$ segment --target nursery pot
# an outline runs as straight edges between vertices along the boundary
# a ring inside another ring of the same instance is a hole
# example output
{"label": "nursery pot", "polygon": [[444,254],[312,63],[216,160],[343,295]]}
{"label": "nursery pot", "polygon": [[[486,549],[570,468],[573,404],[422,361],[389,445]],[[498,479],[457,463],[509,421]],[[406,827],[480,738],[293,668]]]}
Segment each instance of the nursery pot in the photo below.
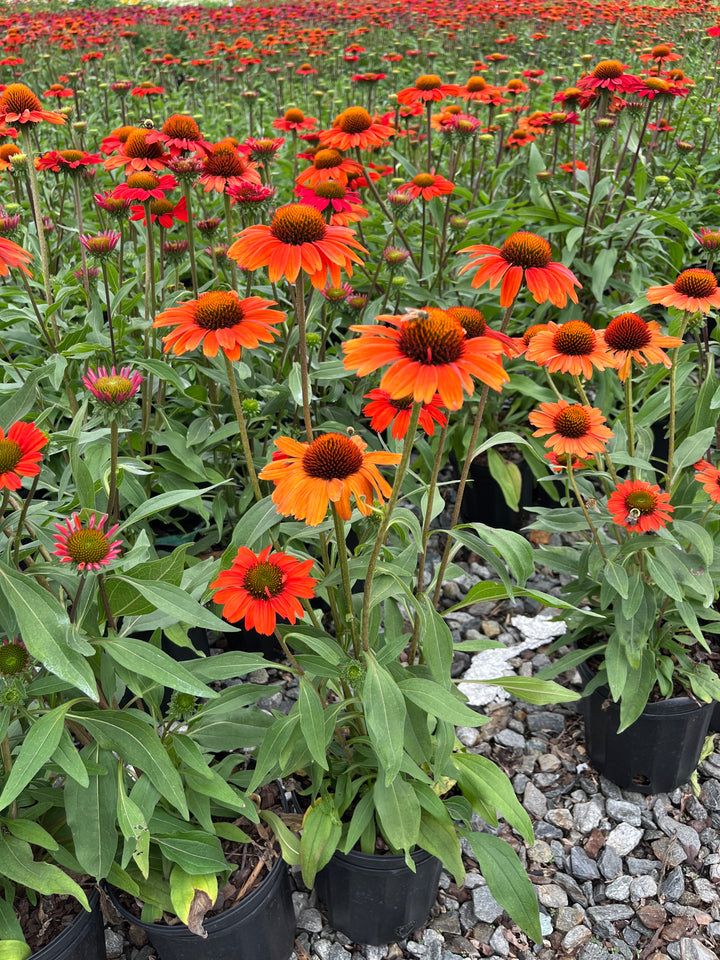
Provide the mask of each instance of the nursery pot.
{"label": "nursery pot", "polygon": [[110,887],[107,891],[112,904],[121,916],[145,932],[161,960],[270,960],[288,960],[293,950],[295,937],[295,917],[288,873],[283,859],[279,857],[268,875],[260,885],[230,909],[206,920],[204,926],[208,935],[206,939],[190,932],[184,924],[172,925],[143,922],[124,908]]}
{"label": "nursery pot", "polygon": [[422,849],[411,854],[417,870],[415,874],[408,868],[403,855],[371,855],[353,851],[348,854],[336,852],[328,864],[317,876],[315,885],[318,895],[325,904],[330,925],[356,942],[377,945],[398,941],[426,923],[431,909],[436,900],[442,864],[440,860]]}
{"label": "nursery pot", "polygon": [[83,909],[65,929],[47,945],[31,956],[30,960],[105,960],[106,955],[103,922],[99,904],[99,893],[94,889],[89,898],[90,912]]}
{"label": "nursery pot", "polygon": [[[600,687],[582,700],[586,747],[590,762],[603,775],[620,787],[647,794],[670,792],[687,781],[697,767],[716,703],[700,704],[685,696],[648,703],[640,717],[622,733],[618,733],[620,707],[611,699],[608,687]],[[579,669],[584,683],[592,678],[593,672],[587,664],[581,664]]]}
{"label": "nursery pot", "polygon": [[709,729],[709,733],[720,733],[720,702],[715,701]]}

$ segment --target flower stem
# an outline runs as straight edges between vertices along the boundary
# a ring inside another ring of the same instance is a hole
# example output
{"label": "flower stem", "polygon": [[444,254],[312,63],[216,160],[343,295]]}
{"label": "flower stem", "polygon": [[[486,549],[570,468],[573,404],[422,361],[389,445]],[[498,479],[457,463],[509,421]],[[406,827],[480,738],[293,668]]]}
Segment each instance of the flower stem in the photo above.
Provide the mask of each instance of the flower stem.
{"label": "flower stem", "polygon": [[[631,457],[635,457],[634,418],[632,384],[632,379],[629,371],[624,384],[625,389],[626,423],[628,452]],[[630,468],[631,474],[631,481],[637,480],[637,468],[632,464]]]}
{"label": "flower stem", "polygon": [[[225,211],[226,231],[226,240],[229,248],[233,241],[232,210],[231,199],[226,192],[224,196]],[[235,260],[230,259],[232,289],[236,291],[238,286],[237,279],[237,265]]]}
{"label": "flower stem", "polygon": [[362,619],[362,647],[365,652],[370,652],[369,635],[372,582],[377,564],[389,527],[393,511],[399,498],[402,485],[409,463],[422,404],[414,403],[412,407],[408,428],[404,442],[401,460],[398,466],[392,490],[383,512],[382,519],[368,564],[364,588]]}
{"label": "flower stem", "polygon": [[[35,154],[31,131],[23,124],[21,129],[24,151],[27,156],[27,169],[31,195],[32,199],[42,266],[46,301],[48,305],[52,304],[53,299],[50,275],[49,255],[40,206],[40,198],[37,174],[34,161]],[[54,313],[51,318],[55,342],[58,343],[60,338],[55,319]]]}
{"label": "flower stem", "polygon": [[83,574],[73,601],[69,616],[70,623],[74,623],[76,617],[80,599],[81,597],[86,580],[86,576]]}
{"label": "flower stem", "polygon": [[[8,778],[13,768],[9,739],[7,734],[0,743],[0,754],[2,757],[3,765]],[[10,819],[16,819],[18,811],[17,804],[17,800],[12,802],[9,813]]]}
{"label": "flower stem", "polygon": [[110,293],[108,281],[107,265],[104,259],[101,263],[107,312],[109,336],[110,340],[113,365],[117,367],[117,359],[114,335]]}
{"label": "flower stem", "polygon": [[98,576],[98,582],[99,590],[103,606],[106,616],[108,628],[116,632],[116,623],[112,613],[106,591],[104,577],[101,572]]}
{"label": "flower stem", "polygon": [[603,559],[607,561],[607,558],[595,527],[591,519],[584,500],[578,490],[572,466],[568,461],[567,468],[568,476],[577,500],[582,510],[589,527]]}
{"label": "flower stem", "polygon": [[310,407],[310,392],[306,327],[305,292],[305,274],[301,271],[293,288],[299,341],[298,348],[301,371],[301,383],[303,414],[308,444],[313,441],[312,421]]}
{"label": "flower stem", "polygon": [[186,227],[190,265],[194,298],[197,299],[199,295],[199,291],[197,274],[197,268],[195,256],[193,221],[191,209],[191,190],[189,182],[183,182],[183,191],[186,201],[187,218]]}
{"label": "flower stem", "polygon": [[119,504],[117,486],[118,452],[119,441],[118,438],[118,426],[117,421],[114,416],[110,424],[110,472],[108,498],[108,513],[110,522],[119,520]]}
{"label": "flower stem", "polygon": [[[13,549],[13,561],[16,567],[19,561],[19,554],[21,542],[22,532],[25,522],[28,509],[31,502],[36,491],[39,479],[39,473],[34,478],[30,489],[26,497],[23,502],[21,511],[17,526]],[[3,508],[0,516],[4,515],[4,508],[7,501],[3,500]],[[4,492],[9,495],[9,489]]]}
{"label": "flower stem", "polygon": [[[670,391],[669,404],[669,423],[668,456],[665,491],[670,494],[672,483],[673,463],[675,446],[676,414],[676,381],[680,346],[673,348],[671,356],[671,363],[669,387]],[[682,340],[691,316],[689,312],[685,311],[678,336]]]}
{"label": "flower stem", "polygon": [[256,501],[262,500],[262,494],[254,465],[253,456],[244,416],[235,378],[235,373],[232,363],[223,350],[223,354],[230,388],[232,402],[238,425],[247,468]]}
{"label": "flower stem", "polygon": [[[80,194],[79,184],[77,176],[73,173],[72,180],[74,209],[79,235],[83,234],[82,208]],[[82,242],[80,246],[82,273],[82,281],[85,292],[89,297],[89,279],[88,275],[86,250]]]}
{"label": "flower stem", "polygon": [[353,649],[355,657],[359,659],[360,651],[358,631],[353,609],[353,600],[344,528],[344,523],[333,503],[331,508],[334,522],[338,560],[341,574],[345,605],[345,623],[349,625],[352,639]]}

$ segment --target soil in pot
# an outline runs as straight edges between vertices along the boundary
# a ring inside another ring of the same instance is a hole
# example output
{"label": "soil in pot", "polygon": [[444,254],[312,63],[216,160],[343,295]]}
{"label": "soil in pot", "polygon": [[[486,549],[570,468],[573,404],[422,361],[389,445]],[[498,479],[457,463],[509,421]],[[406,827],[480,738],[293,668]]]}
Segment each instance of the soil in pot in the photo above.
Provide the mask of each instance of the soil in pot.
{"label": "soil in pot", "polygon": [[335,853],[329,863],[317,876],[315,885],[319,898],[325,905],[330,924],[357,943],[380,945],[406,938],[412,931],[425,925],[437,895],[442,862],[425,851],[419,850],[411,854],[417,868],[415,874],[406,866],[404,856],[369,854],[353,851],[348,854]]}
{"label": "soil in pot", "polygon": [[[620,706],[613,702],[608,687],[600,687],[581,701],[585,725],[585,742],[590,761],[597,770],[618,786],[646,794],[670,792],[688,781],[697,766],[715,707],[714,703],[703,704],[683,696],[650,702],[638,719],[622,733],[618,733]],[[592,679],[593,671],[586,663],[579,667],[584,683]]]}
{"label": "soil in pot", "polygon": [[74,897],[67,895],[39,896],[36,907],[24,897],[16,899],[14,906],[26,940],[32,952],[30,960],[105,960],[106,954],[102,916],[99,905],[99,895],[96,889],[87,895],[92,911],[88,913]]}

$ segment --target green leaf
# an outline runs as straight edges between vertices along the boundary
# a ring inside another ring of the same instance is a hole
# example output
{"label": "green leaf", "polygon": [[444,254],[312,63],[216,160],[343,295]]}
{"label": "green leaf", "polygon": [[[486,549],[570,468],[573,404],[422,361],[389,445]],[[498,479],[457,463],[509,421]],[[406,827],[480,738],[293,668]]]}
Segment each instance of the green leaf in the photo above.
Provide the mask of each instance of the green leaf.
{"label": "green leaf", "polygon": [[48,671],[76,687],[93,700],[98,698],[96,683],[91,667],[85,658],[59,639],[58,635],[71,631],[71,625],[66,611],[53,596],[28,576],[20,574],[0,561],[0,582],[4,596],[15,615],[22,638],[31,656],[40,661]]}
{"label": "green leaf", "polygon": [[519,699],[527,703],[538,705],[557,703],[572,702],[581,699],[581,694],[565,687],[550,680],[517,676],[508,676],[488,680],[476,681],[483,684],[499,686]]}
{"label": "green leaf", "polygon": [[200,498],[228,481],[224,481],[204,488],[194,488],[171,491],[152,498],[133,511],[120,526],[118,530],[122,530],[147,518],[179,504]]}
{"label": "green leaf", "polygon": [[655,658],[653,652],[646,648],[642,653],[640,664],[637,669],[628,671],[628,679],[623,691],[623,695],[620,704],[620,722],[618,728],[618,734],[623,732],[638,718],[645,708],[651,691],[656,682]]}
{"label": "green leaf", "polygon": [[92,710],[74,714],[73,718],[83,725],[103,749],[113,750],[126,762],[138,767],[150,780],[156,788],[184,817],[188,818],[188,810],[180,777],[168,756],[154,728],[130,713],[106,710]]}
{"label": "green leaf", "polygon": [[398,683],[398,687],[406,698],[420,707],[428,714],[461,726],[479,726],[485,721],[484,717],[474,711],[449,691],[434,681],[417,677],[409,677]]}
{"label": "green leaf", "polygon": [[624,567],[614,564],[610,561],[606,560],[603,567],[603,573],[608,582],[613,588],[623,599],[627,599],[629,595],[629,590],[628,577]]}
{"label": "green leaf", "polygon": [[320,799],[308,810],[304,818],[300,849],[300,862],[303,881],[309,889],[313,887],[316,874],[327,864],[336,850],[343,829],[332,802],[327,799]]}
{"label": "green leaf", "polygon": [[0,960],[26,960],[31,956],[32,952],[30,948],[25,941],[15,940],[2,940],[0,943]]}
{"label": "green leaf", "polygon": [[49,833],[39,824],[31,820],[23,819],[12,819],[8,817],[3,821],[6,828],[12,835],[33,845],[38,846],[49,851],[54,851],[59,849],[59,845],[53,836]]}
{"label": "green leaf", "polygon": [[67,729],[62,729],[59,743],[52,755],[52,760],[69,776],[82,786],[87,786],[89,782],[88,773]]}
{"label": "green leaf", "polygon": [[542,944],[542,934],[537,901],[534,888],[528,877],[515,852],[507,842],[491,834],[478,832],[464,832],[464,836],[468,840],[492,895],[524,932],[537,944]]}
{"label": "green leaf", "polygon": [[123,867],[127,864],[130,854],[137,865],[143,877],[147,879],[149,872],[149,852],[150,836],[148,826],[144,816],[137,804],[125,793],[122,773],[123,769],[121,761],[118,765],[117,802],[117,822],[126,842],[123,857]]}
{"label": "green leaf", "polygon": [[489,470],[491,475],[499,485],[506,503],[510,509],[517,512],[519,508],[522,485],[522,477],[518,465],[511,461],[506,461],[495,449],[490,449],[487,453]]}
{"label": "green leaf", "polygon": [[397,685],[386,668],[379,665],[371,652],[366,652],[365,657],[367,669],[362,697],[369,737],[383,771],[386,785],[394,780],[400,769],[403,752],[403,739],[406,711],[404,698]]}
{"label": "green leaf", "polygon": [[195,679],[184,667],[163,651],[150,643],[130,637],[114,636],[100,643],[114,661],[137,674],[152,679],[155,683],[198,697],[213,699],[219,697],[218,693]]}
{"label": "green leaf", "polygon": [[311,684],[305,675],[300,677],[298,704],[298,709],[302,734],[313,758],[323,769],[328,769],[326,750],[328,739],[326,729],[323,705],[317,690]]}
{"label": "green leaf", "polygon": [[598,303],[602,303],[606,285],[612,274],[614,269],[618,254],[617,246],[602,249],[593,261],[592,272],[591,290],[593,295]]}
{"label": "green leaf", "polygon": [[179,864],[189,875],[201,874],[221,873],[229,868],[223,854],[219,838],[196,831],[190,833],[171,836],[153,836],[153,842],[157,844],[164,856],[172,862]]}
{"label": "green leaf", "polygon": [[278,666],[265,659],[259,654],[235,651],[220,654],[215,656],[184,662],[184,667],[192,676],[207,683],[215,681],[235,679],[242,677],[255,670],[265,667],[272,668]]}
{"label": "green leaf", "polygon": [[291,831],[277,814],[267,810],[259,810],[260,819],[267,823],[271,828],[275,837],[280,845],[284,861],[289,865],[298,865],[300,862],[300,839]]}
{"label": "green leaf", "polygon": [[390,846],[396,849],[405,851],[407,860],[418,840],[421,815],[419,800],[412,786],[402,777],[398,776],[387,786],[380,777],[377,778],[373,790],[374,803],[383,833]]}
{"label": "green leaf", "polygon": [[451,630],[441,615],[427,597],[422,598],[421,612],[423,619],[423,626],[421,648],[422,654],[435,679],[442,684],[448,684],[453,656],[453,642]]}
{"label": "green leaf", "polygon": [[[171,870],[170,879],[170,894],[173,907],[178,917],[187,925],[191,932],[205,939],[208,935],[203,926],[203,920],[206,912],[214,905],[218,895],[218,882],[216,874],[194,875],[189,874],[176,863]],[[200,905],[199,916],[191,915],[191,908]]]}
{"label": "green leaf", "polygon": [[708,448],[712,443],[715,433],[714,427],[708,427],[685,439],[677,448],[674,454],[673,463],[675,472],[690,464],[693,464],[703,457]]}
{"label": "green leaf", "polygon": [[683,601],[684,597],[683,592],[672,573],[669,572],[664,565],[648,552],[645,556],[647,567],[647,571],[659,588],[670,597],[677,601]]}
{"label": "green leaf", "polygon": [[67,821],[73,836],[75,856],[84,870],[96,879],[106,878],[114,860],[118,839],[116,827],[117,783],[114,773],[118,761],[109,751],[101,750],[95,742],[83,748],[82,755],[89,760],[104,767],[107,772],[90,776],[88,787],[83,787],[71,779],[65,783],[64,800]]}
{"label": "green leaf", "polygon": [[509,779],[492,761],[479,755],[458,751],[452,755],[452,762],[456,769],[456,778],[462,792],[472,804],[477,797],[485,807],[498,811],[511,826],[519,832],[528,843],[534,842],[532,825],[528,815],[519,802]]}
{"label": "green leaf", "polygon": [[6,900],[0,897],[0,941],[11,940],[22,940],[23,936],[23,932],[14,910],[13,905]]}
{"label": "green leaf", "polygon": [[39,381],[47,375],[47,369],[40,365],[26,375],[24,383],[14,390],[10,397],[0,405],[0,425],[6,431],[18,420],[24,417],[36,404],[36,388]]}
{"label": "green leaf", "polygon": [[0,875],[12,882],[22,885],[43,895],[68,894],[74,896],[88,912],[90,909],[85,892],[66,872],[53,864],[33,861],[31,846],[23,840],[7,835],[0,835]]}
{"label": "green leaf", "polygon": [[700,555],[704,563],[708,566],[712,565],[714,552],[714,543],[712,535],[702,526],[698,523],[678,519],[673,521],[672,526],[673,531],[676,535],[685,539],[694,551],[695,550]]}
{"label": "green leaf", "polygon": [[461,885],[465,876],[465,872],[458,837],[450,815],[445,811],[443,818],[439,818],[422,808],[418,841],[418,845],[442,861],[444,867],[454,876],[456,884]]}
{"label": "green leaf", "polygon": [[118,580],[130,584],[159,610],[174,617],[179,621],[186,624],[224,632],[233,631],[237,628],[214,615],[194,599],[182,588],[169,583],[134,580],[121,574],[115,574],[110,581]]}
{"label": "green leaf", "polygon": [[59,743],[66,714],[72,704],[69,702],[50,711],[31,725],[24,738],[20,751],[13,764],[10,774],[0,797],[0,810],[7,808],[19,795],[54,752]]}
{"label": "green leaf", "polygon": [[[125,575],[135,580],[168,582],[180,586],[186,561],[185,554],[188,545],[183,544],[166,557],[160,559],[138,564],[129,569],[124,570]],[[111,577],[106,583],[108,601],[115,618],[147,615],[155,611],[155,606],[143,597],[136,587]]]}

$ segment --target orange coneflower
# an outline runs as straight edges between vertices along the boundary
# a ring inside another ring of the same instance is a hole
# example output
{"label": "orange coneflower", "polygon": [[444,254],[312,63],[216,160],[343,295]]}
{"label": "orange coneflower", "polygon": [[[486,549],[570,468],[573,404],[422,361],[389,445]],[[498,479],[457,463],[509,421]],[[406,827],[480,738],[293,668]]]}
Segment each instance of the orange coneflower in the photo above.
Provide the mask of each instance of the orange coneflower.
{"label": "orange coneflower", "polygon": [[380,388],[388,391],[394,400],[411,395],[416,402],[429,403],[437,391],[447,409],[456,410],[462,406],[464,389],[470,397],[474,393],[473,375],[498,392],[509,378],[499,360],[502,350],[498,342],[486,336],[466,339],[464,329],[457,320],[441,309],[426,308],[403,316],[383,316],[376,318],[392,325],[354,326],[350,328],[360,333],[359,337],[343,344],[345,368],[356,372],[361,378],[385,365],[390,364],[380,383]]}
{"label": "orange coneflower", "polygon": [[0,489],[15,490],[20,489],[23,477],[35,477],[40,473],[41,450],[48,444],[48,438],[34,423],[16,422],[9,429],[6,435],[0,426]]}
{"label": "orange coneflower", "polygon": [[695,480],[703,484],[703,488],[714,502],[720,503],[720,471],[710,463],[704,459],[694,463],[695,475]]}
{"label": "orange coneflower", "polygon": [[551,262],[551,247],[547,240],[533,233],[521,231],[511,235],[500,248],[482,244],[463,248],[460,253],[468,252],[477,256],[460,270],[460,274],[478,266],[472,281],[472,287],[478,287],[489,280],[491,290],[502,280],[500,306],[508,307],[512,304],[524,279],[536,302],[541,303],[549,301],[559,308],[565,307],[568,297],[577,304],[577,295],[573,287],[581,287],[580,282],[570,270],[561,263]]}
{"label": "orange coneflower", "polygon": [[272,126],[276,129],[288,132],[313,129],[317,123],[317,118],[304,115],[303,111],[297,108],[290,108],[285,113],[283,117],[273,121]]}
{"label": "orange coneflower", "polygon": [[199,179],[200,183],[204,185],[205,192],[215,191],[222,194],[228,185],[238,186],[248,182],[261,185],[261,179],[255,165],[239,152],[236,146],[229,139],[214,144],[211,151],[203,160],[203,172]]}
{"label": "orange coneflower", "polygon": [[416,81],[414,86],[401,90],[397,95],[397,100],[400,104],[409,105],[417,102],[440,101],[448,96],[457,96],[460,92],[460,87],[454,84],[443,84],[441,79],[436,75],[421,75]]}
{"label": "orange coneflower", "polygon": [[599,370],[616,367],[617,361],[605,347],[602,335],[584,321],[575,320],[559,325],[551,321],[534,335],[527,346],[526,359],[548,368],[549,373],[560,372],[583,376],[588,379],[592,376],[594,366]]}
{"label": "orange coneflower", "polygon": [[149,142],[147,138],[150,131],[142,129],[134,129],[128,135],[126,140],[118,147],[115,155],[107,158],[104,163],[105,169],[112,170],[124,167],[132,171],[155,170],[161,170],[166,167],[170,154],[166,153],[161,144],[154,142]]}
{"label": "orange coneflower", "polygon": [[65,117],[61,114],[43,109],[40,99],[26,86],[18,83],[7,86],[0,95],[0,121],[5,123],[34,124],[44,120],[54,124],[65,124]]}
{"label": "orange coneflower", "polygon": [[277,332],[272,325],[285,320],[285,313],[269,309],[277,303],[257,297],[249,297],[241,300],[235,291],[210,291],[200,295],[198,299],[179,304],[160,313],[153,322],[154,327],[175,326],[174,330],[163,339],[165,353],[172,351],[178,356],[197,348],[202,342],[204,355],[214,358],[221,349],[231,362],[239,360],[242,348],[254,349],[262,342],[271,343]]}
{"label": "orange coneflower", "polygon": [[420,197],[424,200],[429,200],[433,198],[449,194],[453,192],[455,188],[453,183],[442,177],[433,173],[427,173],[423,172],[418,174],[409,182],[398,187],[398,191],[409,193],[415,199]]}
{"label": "orange coneflower", "polygon": [[689,269],[680,273],[674,283],[648,289],[646,296],[650,303],[658,303],[690,312],[709,313],[712,308],[720,306],[720,293],[715,275],[711,271],[704,269]]}
{"label": "orange coneflower", "polygon": [[33,275],[25,265],[32,260],[32,255],[14,242],[8,239],[0,237],[0,276],[8,276],[9,268],[19,267],[28,277]]}
{"label": "orange coneflower", "polygon": [[369,148],[382,146],[394,133],[393,128],[374,119],[370,115],[363,107],[356,106],[347,108],[334,120],[332,129],[320,132],[320,142],[324,147],[345,150],[352,148],[359,148],[364,151]]}
{"label": "orange coneflower", "polygon": [[277,615],[293,623],[303,616],[303,609],[298,598],[308,599],[314,597],[315,579],[307,575],[315,562],[311,559],[299,561],[284,552],[271,552],[269,545],[257,555],[242,545],[228,570],[221,571],[209,588],[216,590],[213,601],[223,606],[222,616],[232,624],[243,619],[247,629],[255,629],[259,634],[270,635],[275,631]]}
{"label": "orange coneflower", "polygon": [[308,274],[314,287],[321,289],[325,284],[329,273],[331,286],[339,287],[341,267],[352,277],[352,264],[362,262],[356,251],[368,252],[356,239],[354,231],[347,227],[327,225],[319,210],[307,204],[287,204],[276,211],[270,224],[250,226],[241,232],[227,252],[241,267],[252,270],[268,265],[270,281],[275,282],[284,276],[293,284],[302,270]]}
{"label": "orange coneflower", "polygon": [[14,144],[9,143],[0,146],[0,170],[12,170],[12,164],[9,159],[13,156],[22,154],[21,149]]}
{"label": "orange coneflower", "polygon": [[[404,438],[408,430],[413,402],[412,395],[394,400],[386,390],[375,389],[364,395],[370,402],[363,407],[363,414],[371,419],[370,428],[376,432],[382,432],[392,424],[391,436],[399,440]],[[436,422],[442,427],[447,424],[447,419],[442,412],[442,400],[436,393],[429,403],[422,404],[418,423],[428,436],[433,436]]]}
{"label": "orange coneflower", "polygon": [[[165,198],[150,200],[149,206],[151,223],[158,222],[164,229],[170,229],[175,221],[188,222],[186,199],[183,195],[178,203]],[[145,207],[139,205],[131,207],[131,221],[142,220],[146,227]]]}
{"label": "orange coneflower", "polygon": [[318,184],[315,188],[298,187],[296,192],[301,202],[314,207],[322,212],[328,211],[330,215],[328,221],[331,225],[348,226],[369,216],[368,212],[361,204],[359,193],[353,191],[338,181],[330,180]]}
{"label": "orange coneflower", "polygon": [[363,170],[361,165],[355,161],[346,158],[335,148],[325,148],[317,151],[313,158],[313,165],[300,172],[297,178],[298,185],[307,185],[313,187],[326,180],[337,180],[347,186],[349,173],[362,174]]}
{"label": "orange coneflower", "polygon": [[147,143],[161,143],[168,149],[173,157],[179,156],[186,152],[193,152],[202,156],[208,155],[212,150],[212,144],[205,141],[195,120],[189,116],[175,114],[169,117],[164,123],[161,130],[149,130],[146,140]]}
{"label": "orange coneflower", "polygon": [[556,402],[548,402],[540,404],[539,408],[529,414],[530,423],[537,428],[532,435],[537,437],[550,435],[544,445],[559,455],[569,455],[581,458],[601,452],[604,448],[605,444],[613,435],[612,431],[603,425],[606,419],[600,410],[586,405],[570,404],[564,400]]}
{"label": "orange coneflower", "polygon": [[673,52],[674,43],[668,42],[654,46],[650,52],[640,55],[639,60],[646,63],[652,61],[658,64],[663,65],[668,62],[679,61],[683,57]]}
{"label": "orange coneflower", "polygon": [[317,526],[325,519],[330,501],[343,521],[351,518],[350,496],[353,495],[357,507],[363,515],[370,515],[375,496],[381,504],[392,490],[379,472],[378,465],[394,465],[400,462],[401,455],[385,452],[366,453],[366,444],[360,437],[334,433],[320,435],[311,443],[301,443],[285,436],[275,440],[276,447],[285,456],[268,464],[259,474],[260,479],[272,481],[276,486],[272,496],[278,513],[305,521],[307,525]]}
{"label": "orange coneflower", "polygon": [[132,133],[140,128],[126,125],[115,129],[106,137],[101,142],[100,149],[102,153],[108,155],[114,152],[122,146],[127,140],[131,133]]}
{"label": "orange coneflower", "polygon": [[607,509],[611,514],[614,523],[634,532],[642,533],[658,530],[666,526],[675,508],[670,504],[670,494],[661,491],[659,486],[640,480],[621,482],[607,500]]}
{"label": "orange coneflower", "polygon": [[515,340],[505,334],[491,329],[488,325],[481,311],[474,308],[463,306],[453,306],[445,309],[447,313],[461,324],[465,332],[466,339],[471,339],[482,336],[486,336],[498,341],[504,354],[509,357],[514,357],[523,352],[524,348],[520,349]]}
{"label": "orange coneflower", "polygon": [[659,324],[654,321],[646,321],[633,313],[623,313],[610,321],[606,330],[601,332],[606,348],[619,364],[617,370],[620,380],[624,381],[630,373],[633,358],[644,368],[649,363],[661,363],[669,369],[672,362],[662,348],[670,348],[679,347],[682,343],[682,339],[661,334]]}

